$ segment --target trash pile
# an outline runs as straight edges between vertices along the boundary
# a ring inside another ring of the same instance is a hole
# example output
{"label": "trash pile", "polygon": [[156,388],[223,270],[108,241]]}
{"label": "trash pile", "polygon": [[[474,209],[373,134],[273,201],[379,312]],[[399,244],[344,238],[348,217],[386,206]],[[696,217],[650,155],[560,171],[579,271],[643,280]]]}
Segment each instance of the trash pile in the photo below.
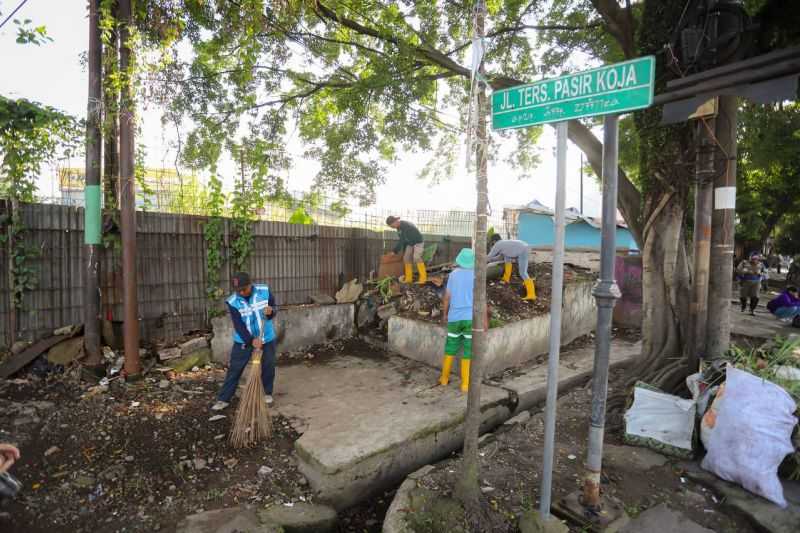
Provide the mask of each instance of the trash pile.
{"label": "trash pile", "polygon": [[[456,266],[451,263],[428,267],[428,282],[424,286],[403,283],[400,278],[388,275],[366,283],[356,303],[356,320],[359,331],[374,331],[385,339],[388,327],[388,321],[393,315],[440,324],[442,317],[442,298],[446,289],[448,276]],[[535,301],[521,300],[525,292],[521,279],[515,274],[508,285],[501,282],[502,265],[490,265],[487,271],[487,302],[491,309],[490,328],[550,313],[551,277],[552,267],[548,262],[529,266],[529,273],[535,281],[537,297]],[[589,270],[567,263],[564,268],[564,282],[569,283],[581,280],[592,280],[596,278]]]}
{"label": "trash pile", "polygon": [[664,393],[644,383],[637,383],[634,392],[634,403],[625,415],[625,440],[630,443],[650,447],[668,455],[687,458],[706,452],[700,467],[723,479],[735,483],[783,508],[787,506],[780,479],[800,480],[800,365],[800,336],[792,339],[777,339],[760,347],[748,350],[736,347],[731,349],[726,359],[715,362],[687,379],[686,384],[692,395],[690,400]]}
{"label": "trash pile", "polygon": [[[38,378],[71,373],[81,374],[81,363],[86,357],[82,324],[66,326],[53,331],[51,335],[32,343],[21,340],[12,346],[10,352],[3,357],[0,363],[0,378],[9,378],[26,372]],[[194,332],[176,341],[168,344],[158,343],[140,349],[139,354],[144,374],[156,368],[164,372],[179,373],[206,366],[211,362],[210,335],[206,332]],[[102,350],[102,365],[97,369],[84,368],[82,375],[97,382],[101,393],[113,380],[125,378],[123,350],[113,335],[104,332]]]}

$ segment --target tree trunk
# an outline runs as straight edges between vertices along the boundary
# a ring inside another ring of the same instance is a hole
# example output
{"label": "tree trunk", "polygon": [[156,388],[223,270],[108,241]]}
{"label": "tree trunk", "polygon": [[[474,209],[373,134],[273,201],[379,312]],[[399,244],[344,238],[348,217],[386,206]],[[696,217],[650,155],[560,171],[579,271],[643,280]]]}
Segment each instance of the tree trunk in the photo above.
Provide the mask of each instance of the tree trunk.
{"label": "tree trunk", "polygon": [[[486,531],[490,519],[486,507],[483,502],[479,484],[479,465],[478,444],[481,421],[481,395],[483,371],[487,344],[486,279],[487,206],[488,202],[487,169],[487,152],[488,144],[486,118],[487,107],[486,88],[484,83],[476,79],[475,83],[479,84],[477,92],[476,164],[477,176],[477,199],[475,241],[474,245],[475,259],[475,276],[474,285],[472,357],[469,380],[464,442],[461,470],[455,489],[455,494],[464,507],[471,527],[473,531]],[[476,35],[482,38],[484,30],[485,3],[479,0],[476,27]],[[483,61],[479,69],[483,75]]]}
{"label": "tree trunk", "polygon": [[[695,152],[691,127],[687,124],[661,126],[661,108],[650,108],[635,114],[635,122],[640,141],[640,166],[642,198],[641,225],[643,268],[643,344],[641,356],[627,371],[627,385],[640,380],[672,392],[679,388],[688,371],[684,351],[689,324],[690,282],[690,264],[687,255],[685,218],[694,170]],[[648,29],[638,34],[638,47],[641,55],[659,52],[670,39],[676,21],[680,18],[684,5],[682,1],[646,0],[643,6],[640,27]],[[657,56],[655,77],[657,92],[663,91],[668,80],[675,77],[662,54]],[[626,200],[620,190],[620,204],[625,207]],[[619,407],[619,395],[612,404]]]}

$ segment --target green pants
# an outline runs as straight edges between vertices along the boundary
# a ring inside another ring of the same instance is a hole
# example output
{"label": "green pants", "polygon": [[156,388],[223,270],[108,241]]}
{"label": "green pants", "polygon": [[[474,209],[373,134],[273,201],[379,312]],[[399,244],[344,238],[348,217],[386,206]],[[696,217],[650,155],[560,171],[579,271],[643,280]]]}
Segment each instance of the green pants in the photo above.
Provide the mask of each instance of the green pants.
{"label": "green pants", "polygon": [[447,329],[447,338],[445,346],[445,355],[452,356],[456,355],[463,344],[463,359],[470,359],[472,354],[472,320],[464,320],[462,321],[448,322]]}

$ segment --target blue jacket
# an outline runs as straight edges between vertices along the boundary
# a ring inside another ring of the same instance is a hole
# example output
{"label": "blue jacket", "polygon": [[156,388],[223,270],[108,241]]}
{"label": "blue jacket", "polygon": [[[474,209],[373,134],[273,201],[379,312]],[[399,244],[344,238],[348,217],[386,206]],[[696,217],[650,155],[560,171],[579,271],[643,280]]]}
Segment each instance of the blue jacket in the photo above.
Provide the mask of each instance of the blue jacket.
{"label": "blue jacket", "polygon": [[[233,343],[251,346],[254,338],[258,336],[266,343],[273,341],[275,336],[272,320],[277,315],[277,306],[273,295],[267,285],[254,285],[250,297],[246,299],[237,293],[233,293],[226,302],[234,326]],[[264,309],[268,306],[274,310],[268,318],[264,314]]]}

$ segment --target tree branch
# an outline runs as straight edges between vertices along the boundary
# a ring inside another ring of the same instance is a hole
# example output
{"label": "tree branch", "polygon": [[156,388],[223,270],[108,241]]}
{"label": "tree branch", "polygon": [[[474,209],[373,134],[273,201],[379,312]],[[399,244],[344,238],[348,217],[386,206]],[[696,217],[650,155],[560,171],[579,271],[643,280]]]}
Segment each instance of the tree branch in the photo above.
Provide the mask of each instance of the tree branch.
{"label": "tree branch", "polygon": [[630,59],[636,56],[635,34],[636,30],[635,23],[632,13],[630,4],[628,3],[626,8],[621,8],[617,0],[591,0],[592,4],[598,12],[604,21],[609,32],[616,40],[620,46],[626,59]]}
{"label": "tree branch", "polygon": [[[550,30],[559,31],[579,31],[603,26],[603,22],[596,22],[583,26],[553,25],[519,25],[500,28],[487,34],[485,38],[491,38],[503,35],[509,33],[514,33],[526,30],[546,31]],[[469,46],[472,42],[466,42],[444,54],[449,56],[460,51]]]}

